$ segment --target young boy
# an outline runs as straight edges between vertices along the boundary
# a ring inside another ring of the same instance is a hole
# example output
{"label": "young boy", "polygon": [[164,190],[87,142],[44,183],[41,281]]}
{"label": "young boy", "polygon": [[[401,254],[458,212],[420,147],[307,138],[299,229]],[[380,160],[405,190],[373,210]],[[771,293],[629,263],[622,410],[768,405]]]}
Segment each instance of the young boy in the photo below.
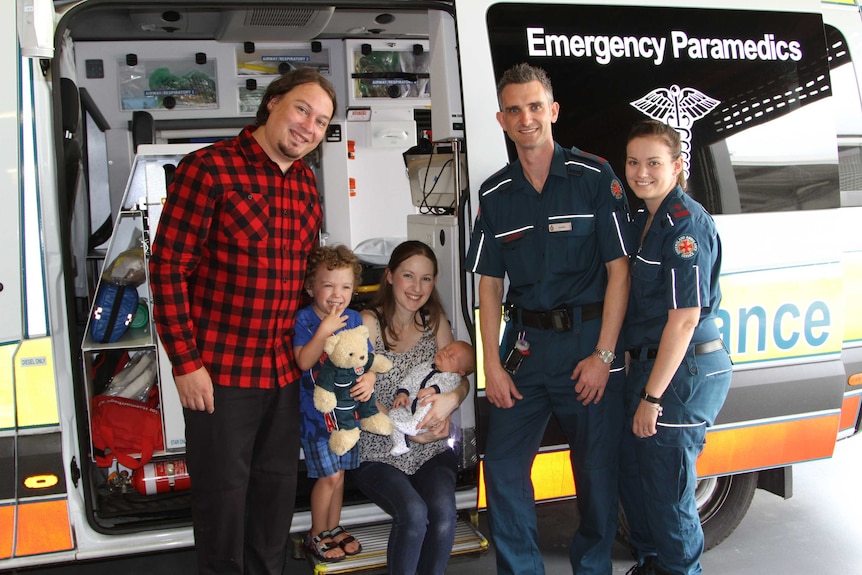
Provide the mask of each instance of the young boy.
{"label": "young boy", "polygon": [[401,455],[409,451],[406,435],[414,436],[427,430],[417,428],[431,407],[431,402],[420,406],[418,401],[432,394],[449,392],[460,385],[461,378],[473,372],[475,368],[473,348],[469,343],[456,340],[440,349],[435,354],[433,362],[429,361],[421,363],[412,369],[402,383],[402,387],[398,389],[389,414],[393,424],[392,440],[393,446],[390,454]]}
{"label": "young boy", "polygon": [[[357,257],[345,245],[316,247],[308,257],[305,280],[305,288],[313,303],[298,311],[293,342],[296,363],[303,372],[300,385],[301,418],[301,437],[309,478],[317,478],[311,493],[311,509],[312,525],[306,540],[306,547],[320,560],[331,562],[338,561],[361,552],[361,543],[339,526],[344,486],[344,470],[357,468],[359,461],[358,446],[341,456],[334,454],[328,444],[334,418],[331,414],[323,414],[315,409],[313,401],[315,379],[323,360],[324,343],[327,337],[341,330],[361,326],[362,322],[359,312],[348,308],[357,285],[361,282],[362,267]],[[359,377],[357,385],[371,392],[376,378],[372,372]]]}

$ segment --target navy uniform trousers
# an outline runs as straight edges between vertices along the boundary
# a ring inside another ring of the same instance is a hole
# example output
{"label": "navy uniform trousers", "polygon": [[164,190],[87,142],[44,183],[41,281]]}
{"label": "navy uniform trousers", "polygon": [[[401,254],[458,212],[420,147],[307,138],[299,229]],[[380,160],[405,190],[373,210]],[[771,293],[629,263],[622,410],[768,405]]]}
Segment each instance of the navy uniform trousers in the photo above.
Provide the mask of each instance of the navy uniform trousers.
{"label": "navy uniform trousers", "polygon": [[632,418],[655,361],[645,357],[632,358],[626,384],[627,428],[623,433],[621,463],[621,495],[630,530],[631,542],[642,562],[648,555],[657,555],[658,567],[663,572],[679,575],[698,575],[702,572],[699,560],[705,545],[695,498],[697,480],[696,461],[705,444],[706,429],[713,424],[727,394],[731,382],[732,368],[730,357],[724,349],[700,355],[695,355],[691,344],[682,362],[662,397],[663,415],[659,418],[656,435],[648,438],[638,438],[631,432]]}
{"label": "navy uniform trousers", "polygon": [[[513,379],[523,397],[507,410],[491,406],[488,438],[484,460],[490,526],[497,556],[498,574],[538,575],[545,572],[537,540],[537,525],[531,467],[551,415],[555,415],[569,442],[576,485],[580,524],[570,548],[570,557],[575,575],[608,575],[612,572],[611,551],[618,524],[617,474],[620,435],[624,419],[624,378],[622,354],[614,361],[603,399],[597,404],[582,405],[577,399],[571,375],[579,360],[593,353],[601,326],[600,317],[583,323],[576,311],[572,329],[564,333],[526,328],[526,339],[531,343],[530,352]],[[500,354],[505,357],[521,327],[513,322],[507,324]]]}

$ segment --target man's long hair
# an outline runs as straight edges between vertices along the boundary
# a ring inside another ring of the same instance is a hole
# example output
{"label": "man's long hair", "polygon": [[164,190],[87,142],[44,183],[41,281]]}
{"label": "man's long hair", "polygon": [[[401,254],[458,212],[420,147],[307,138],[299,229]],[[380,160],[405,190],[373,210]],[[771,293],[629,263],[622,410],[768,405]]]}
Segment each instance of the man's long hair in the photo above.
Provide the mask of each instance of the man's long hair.
{"label": "man's long hair", "polygon": [[302,84],[313,83],[317,84],[325,91],[332,101],[334,116],[337,106],[336,93],[332,83],[315,69],[308,67],[302,67],[286,73],[270,83],[263,96],[256,115],[257,126],[265,125],[268,120],[270,113],[268,106],[272,99],[287,93]]}

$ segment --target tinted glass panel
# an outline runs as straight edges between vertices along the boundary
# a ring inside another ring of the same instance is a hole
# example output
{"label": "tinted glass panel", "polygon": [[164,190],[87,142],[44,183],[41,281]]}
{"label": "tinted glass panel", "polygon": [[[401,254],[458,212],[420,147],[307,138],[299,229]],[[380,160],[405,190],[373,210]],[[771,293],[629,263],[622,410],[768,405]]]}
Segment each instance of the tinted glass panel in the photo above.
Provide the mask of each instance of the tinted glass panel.
{"label": "tinted glass panel", "polygon": [[689,175],[689,192],[714,213],[758,212],[838,207],[839,197],[835,121],[829,103],[831,88],[823,24],[819,14],[698,9],[517,4],[494,5],[488,12],[488,26],[496,78],[511,65],[524,61],[546,68],[554,85],[554,98],[562,105],[554,136],[563,146],[575,146],[607,158],[622,176],[626,136],[633,123],[647,116],[667,122],[681,131]]}

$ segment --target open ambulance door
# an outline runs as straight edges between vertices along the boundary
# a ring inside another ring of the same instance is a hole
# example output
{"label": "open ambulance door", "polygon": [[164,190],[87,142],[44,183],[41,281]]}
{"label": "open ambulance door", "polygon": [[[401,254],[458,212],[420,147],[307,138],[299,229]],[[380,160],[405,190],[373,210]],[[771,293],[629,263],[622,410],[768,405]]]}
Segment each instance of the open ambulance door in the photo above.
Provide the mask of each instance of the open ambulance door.
{"label": "open ambulance door", "polygon": [[[402,154],[436,132],[431,154],[456,153],[463,137],[453,2],[312,2],[202,1],[174,7],[155,0],[56,2],[55,58],[46,64],[45,83],[53,89],[52,135],[56,177],[49,178],[62,204],[57,214],[65,231],[57,241],[64,274],[56,279],[70,313],[51,318],[64,334],[67,409],[69,425],[78,433],[65,450],[70,478],[69,520],[80,559],[193,545],[188,495],[179,476],[185,450],[183,419],[169,367],[150,320],[152,301],[147,280],[137,287],[139,305],[120,339],[106,344],[94,337],[95,302],[109,264],[131,251],[146,260],[173,167],[189,150],[235,134],[251,123],[266,85],[280,74],[297,66],[315,66],[336,88],[339,105],[321,148],[309,157],[324,202],[326,241],[356,247],[373,235],[426,239],[438,253],[446,308],[459,338],[469,340],[471,331],[462,311],[459,246],[454,191],[415,198]],[[122,364],[142,356],[158,363],[157,389],[163,441],[142,473],[113,462],[105,466],[93,444],[92,401],[105,387],[105,365]],[[485,550],[488,542],[475,530],[477,491],[476,419],[472,397],[459,410],[453,442],[462,457],[455,500],[462,518],[455,553]],[[369,535],[366,553],[338,566],[345,571],[381,565],[390,518],[348,483],[342,517],[344,525],[359,536],[367,528],[384,534]],[[293,528],[299,540],[310,526],[309,497],[312,482],[306,479],[302,463]],[[139,489],[142,477],[159,485],[155,494]],[[430,164],[442,174],[445,163],[435,156]]]}

